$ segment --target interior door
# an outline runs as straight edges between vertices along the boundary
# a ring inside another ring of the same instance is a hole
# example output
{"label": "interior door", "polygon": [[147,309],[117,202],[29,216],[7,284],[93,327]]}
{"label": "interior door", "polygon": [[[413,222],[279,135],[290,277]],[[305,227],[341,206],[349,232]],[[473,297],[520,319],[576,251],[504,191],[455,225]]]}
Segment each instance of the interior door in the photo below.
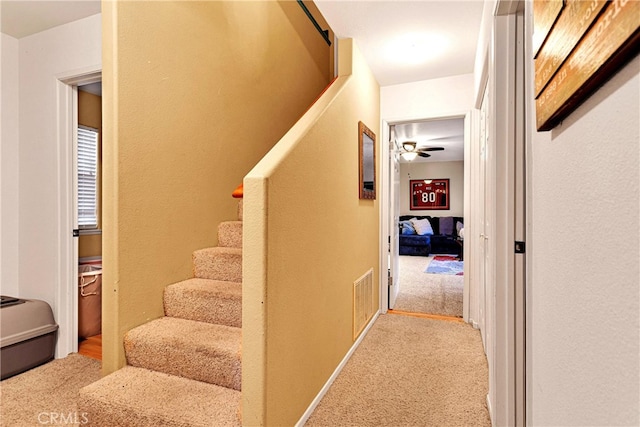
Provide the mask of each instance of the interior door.
{"label": "interior door", "polygon": [[388,305],[389,309],[393,309],[400,289],[400,284],[398,279],[399,275],[399,226],[398,228],[400,205],[400,172],[399,163],[395,147],[395,130],[392,124],[389,134],[390,136],[389,146],[390,196],[389,235],[389,298]]}
{"label": "interior door", "polygon": [[73,187],[71,192],[72,198],[72,230],[73,235],[72,254],[71,260],[72,262],[71,270],[73,274],[72,279],[71,294],[71,298],[73,302],[73,313],[71,317],[72,330],[71,349],[74,353],[78,351],[78,342],[77,338],[78,322],[78,292],[77,288],[78,276],[79,252],[79,231],[78,208],[78,88],[75,84],[72,88],[72,121],[71,125],[72,145],[72,183]]}
{"label": "interior door", "polygon": [[487,210],[487,199],[486,182],[488,126],[487,114],[488,108],[488,89],[485,87],[480,114],[480,134],[479,167],[479,192],[478,199],[480,204],[479,209],[480,218],[479,223],[479,234],[478,245],[479,253],[478,278],[479,326],[485,352],[487,352],[486,329],[486,321],[485,304],[486,300],[487,252],[486,238]]}

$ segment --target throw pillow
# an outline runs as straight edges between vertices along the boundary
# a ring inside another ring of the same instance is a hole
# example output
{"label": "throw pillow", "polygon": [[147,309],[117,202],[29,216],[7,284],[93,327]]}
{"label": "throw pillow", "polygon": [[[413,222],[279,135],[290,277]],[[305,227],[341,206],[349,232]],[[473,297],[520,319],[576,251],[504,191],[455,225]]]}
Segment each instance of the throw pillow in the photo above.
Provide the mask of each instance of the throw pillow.
{"label": "throw pillow", "polygon": [[414,218],[410,220],[415,230],[418,235],[433,235],[434,233],[431,225],[428,219],[421,219],[419,220],[415,218]]}
{"label": "throw pillow", "polygon": [[460,232],[464,227],[463,223],[461,221],[457,221],[456,226],[457,235],[460,236]]}
{"label": "throw pillow", "polygon": [[407,221],[401,221],[400,224],[400,230],[402,235],[412,235],[416,234],[416,232],[412,224],[409,220],[405,220]]}
{"label": "throw pillow", "polygon": [[454,222],[453,217],[448,216],[450,217],[441,217],[440,220],[440,234],[443,235],[452,236],[453,234],[454,226]]}

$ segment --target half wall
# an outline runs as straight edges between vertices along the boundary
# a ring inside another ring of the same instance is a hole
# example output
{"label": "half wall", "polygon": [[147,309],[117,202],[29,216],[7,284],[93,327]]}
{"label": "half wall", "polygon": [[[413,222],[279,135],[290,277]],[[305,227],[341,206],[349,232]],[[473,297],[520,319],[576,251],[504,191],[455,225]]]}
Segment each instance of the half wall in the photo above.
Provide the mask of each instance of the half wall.
{"label": "half wall", "polygon": [[[292,425],[297,422],[353,344],[352,331],[352,283],[370,268],[374,269],[374,277],[379,277],[379,209],[377,200],[360,200],[358,194],[358,121],[362,121],[379,137],[379,86],[352,40],[341,40],[339,44],[339,77],[301,119],[244,179],[243,312],[243,424],[248,425]],[[377,285],[374,297],[377,305],[379,298]],[[376,159],[380,159],[378,139]]]}

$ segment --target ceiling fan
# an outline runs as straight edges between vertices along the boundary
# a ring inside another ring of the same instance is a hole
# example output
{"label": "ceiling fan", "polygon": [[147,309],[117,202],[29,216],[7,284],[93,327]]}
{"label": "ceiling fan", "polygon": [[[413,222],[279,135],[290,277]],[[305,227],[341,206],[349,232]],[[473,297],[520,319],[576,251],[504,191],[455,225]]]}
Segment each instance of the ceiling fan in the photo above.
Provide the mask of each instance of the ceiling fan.
{"label": "ceiling fan", "polygon": [[402,143],[401,150],[402,148],[401,154],[402,158],[408,161],[412,161],[418,156],[427,158],[431,156],[428,152],[433,151],[443,151],[445,147],[417,147],[417,143],[414,141],[406,141]]}

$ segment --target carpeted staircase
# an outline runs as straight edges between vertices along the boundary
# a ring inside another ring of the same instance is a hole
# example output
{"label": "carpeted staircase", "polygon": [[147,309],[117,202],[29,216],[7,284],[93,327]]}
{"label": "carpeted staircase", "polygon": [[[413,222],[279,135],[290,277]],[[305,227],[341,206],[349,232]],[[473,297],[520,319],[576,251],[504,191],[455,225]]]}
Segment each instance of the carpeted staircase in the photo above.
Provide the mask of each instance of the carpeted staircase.
{"label": "carpeted staircase", "polygon": [[96,426],[228,426],[241,425],[240,411],[241,369],[242,201],[239,201],[238,221],[222,222],[218,228],[219,247],[197,250],[193,255],[194,278],[167,286],[164,292],[164,306],[165,316],[133,329],[126,334],[124,340],[127,366],[82,389],[80,393],[79,410],[88,414],[89,424]]}

